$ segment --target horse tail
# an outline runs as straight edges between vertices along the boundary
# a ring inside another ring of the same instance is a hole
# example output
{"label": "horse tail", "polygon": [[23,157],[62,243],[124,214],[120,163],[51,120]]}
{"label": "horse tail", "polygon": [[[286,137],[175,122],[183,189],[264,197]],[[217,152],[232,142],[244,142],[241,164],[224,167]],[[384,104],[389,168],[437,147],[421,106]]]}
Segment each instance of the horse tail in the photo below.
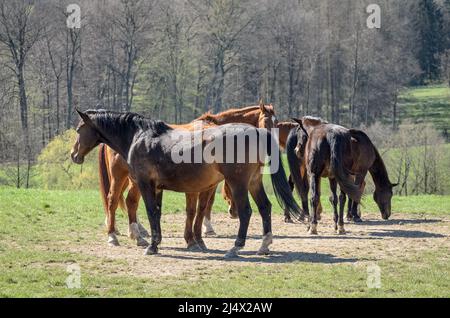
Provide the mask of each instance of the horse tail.
{"label": "horse tail", "polygon": [[[101,144],[99,148],[99,161],[98,159],[99,167],[99,171],[100,191],[105,211],[107,213],[108,205],[108,195],[110,191],[110,183],[111,185],[106,149],[107,146],[105,144]],[[124,211],[126,206],[122,191],[120,195],[118,205]]]}
{"label": "horse tail", "polygon": [[343,156],[347,145],[350,150],[350,135],[347,139],[347,136],[338,133],[336,134],[329,134],[327,139],[330,145],[330,168],[334,175],[342,191],[348,195],[352,200],[358,203],[360,202],[362,194],[359,186],[355,184],[351,177],[350,173],[345,169]]}
{"label": "horse tail", "polygon": [[[276,198],[279,204],[283,210],[288,212],[291,217],[300,221],[303,221],[305,217],[304,212],[299,206],[295,200],[291,191],[290,188],[283,165],[280,149],[277,147],[279,165],[275,168],[275,172],[271,171],[271,179]],[[271,149],[272,145],[277,142],[269,132],[268,137],[268,148]],[[272,153],[271,156],[271,166],[272,164]]]}
{"label": "horse tail", "polygon": [[297,193],[300,197],[306,191],[304,183],[300,173],[300,169],[302,162],[297,156],[295,152],[296,147],[298,142],[298,138],[295,130],[291,130],[286,142],[286,149],[287,159],[289,167],[292,180]]}
{"label": "horse tail", "polygon": [[106,213],[108,206],[108,194],[110,190],[110,181],[106,156],[106,145],[102,143],[99,147],[99,155],[98,159],[99,167],[99,171],[100,191],[105,211]]}

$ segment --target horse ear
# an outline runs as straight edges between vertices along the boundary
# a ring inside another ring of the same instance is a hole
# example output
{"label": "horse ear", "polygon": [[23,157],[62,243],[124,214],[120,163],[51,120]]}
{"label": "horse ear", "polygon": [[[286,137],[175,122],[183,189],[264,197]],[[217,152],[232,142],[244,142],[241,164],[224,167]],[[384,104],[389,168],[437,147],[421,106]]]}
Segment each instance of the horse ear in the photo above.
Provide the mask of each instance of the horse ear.
{"label": "horse ear", "polygon": [[267,111],[263,100],[262,97],[259,102],[259,106],[261,111],[264,112],[266,112]]}
{"label": "horse ear", "polygon": [[301,119],[293,118],[290,119],[292,120],[302,126],[303,126],[303,123]]}
{"label": "horse ear", "polygon": [[85,113],[81,111],[77,108],[76,109],[76,110],[80,117],[83,121],[86,124],[91,125],[92,122],[89,116]]}

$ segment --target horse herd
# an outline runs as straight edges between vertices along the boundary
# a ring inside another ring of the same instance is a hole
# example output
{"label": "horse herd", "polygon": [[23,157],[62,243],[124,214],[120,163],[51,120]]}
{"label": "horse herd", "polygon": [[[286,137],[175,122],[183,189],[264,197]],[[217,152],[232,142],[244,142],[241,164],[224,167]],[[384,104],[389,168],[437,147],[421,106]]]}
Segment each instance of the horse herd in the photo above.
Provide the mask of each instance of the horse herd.
{"label": "horse herd", "polygon": [[[234,245],[224,257],[236,257],[245,244],[251,213],[249,193],[255,202],[261,216],[263,225],[263,239],[258,254],[264,255],[269,253],[269,247],[272,242],[271,203],[266,194],[263,183],[264,167],[269,159],[271,180],[277,200],[283,209],[286,222],[309,220],[309,233],[315,236],[322,209],[320,202],[320,179],[325,176],[330,182],[335,228],[338,234],[345,234],[344,223],[344,208],[348,195],[348,208],[347,219],[359,222],[358,206],[364,190],[364,179],[369,172],[375,183],[374,199],[384,219],[389,219],[391,212],[392,189],[395,185],[390,182],[384,163],[378,151],[364,132],[331,124],[318,118],[308,116],[289,122],[278,122],[273,106],[261,103],[256,106],[234,109],[217,114],[206,113],[192,122],[184,125],[170,125],[158,120],[149,119],[134,113],[123,113],[101,110],[77,111],[81,119],[77,129],[78,136],[71,152],[73,163],[82,164],[86,155],[100,144],[99,160],[100,187],[104,204],[109,245],[119,245],[115,223],[115,212],[119,206],[127,212],[129,220],[129,238],[136,240],[137,245],[146,247],[145,254],[156,254],[162,238],[160,223],[163,190],[184,192],[186,196],[186,218],[184,236],[189,250],[207,250],[202,235],[202,225],[206,227],[205,236],[214,234],[211,219],[211,212],[218,184],[223,181],[222,194],[229,206],[229,212],[232,217],[239,218],[239,231]],[[151,230],[151,244],[144,239],[149,235],[137,219],[137,209],[141,195],[144,201]],[[291,175],[287,178],[280,155],[280,147],[286,151]],[[292,193],[295,187],[301,199],[302,209],[296,202]],[[197,148],[209,153],[207,157],[196,157]],[[181,161],[174,160],[174,155],[190,159]],[[308,196],[311,189],[311,199],[308,203]],[[123,194],[128,188],[128,192],[125,199]],[[340,196],[336,195],[339,184]]]}

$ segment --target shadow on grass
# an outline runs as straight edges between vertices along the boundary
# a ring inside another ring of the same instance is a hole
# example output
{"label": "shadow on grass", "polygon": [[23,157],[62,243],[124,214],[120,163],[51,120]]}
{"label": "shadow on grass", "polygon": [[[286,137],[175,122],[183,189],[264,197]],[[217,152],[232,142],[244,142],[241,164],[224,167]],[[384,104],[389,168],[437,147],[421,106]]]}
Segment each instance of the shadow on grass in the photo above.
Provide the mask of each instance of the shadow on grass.
{"label": "shadow on grass", "polygon": [[440,219],[396,219],[392,220],[365,220],[361,223],[356,223],[358,224],[371,226],[386,225],[397,225],[401,224],[406,225],[412,225],[429,224],[433,224],[442,222],[442,220]]}
{"label": "shadow on grass", "polygon": [[383,231],[375,232],[370,232],[369,235],[375,237],[383,237],[404,238],[444,238],[448,236],[440,234],[439,234],[420,231],[402,230],[381,230]]}
{"label": "shadow on grass", "polygon": [[[208,249],[204,257],[201,258],[202,252],[191,252],[193,255],[175,255],[159,254],[158,257],[182,260],[210,260],[235,262],[244,263],[271,263],[278,264],[285,263],[302,262],[326,264],[331,264],[354,263],[359,260],[356,258],[345,258],[337,257],[331,254],[316,253],[298,252],[271,251],[269,256],[262,256],[256,255],[256,251],[242,251],[239,253],[240,257],[228,259],[223,258],[227,250],[217,250]],[[175,248],[165,247],[166,250],[186,251],[185,249],[179,248]]]}

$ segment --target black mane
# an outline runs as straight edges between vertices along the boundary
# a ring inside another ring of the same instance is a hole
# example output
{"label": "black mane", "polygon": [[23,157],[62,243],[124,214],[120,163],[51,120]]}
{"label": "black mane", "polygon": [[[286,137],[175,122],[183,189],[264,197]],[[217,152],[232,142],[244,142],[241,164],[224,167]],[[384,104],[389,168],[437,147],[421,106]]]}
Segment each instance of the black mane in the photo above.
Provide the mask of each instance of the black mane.
{"label": "black mane", "polygon": [[152,120],[136,113],[128,112],[125,113],[121,112],[101,110],[88,110],[86,112],[99,128],[105,131],[113,131],[120,134],[126,134],[135,129],[140,130],[147,131],[149,130],[153,132],[156,137],[172,129],[167,124],[159,120]]}

